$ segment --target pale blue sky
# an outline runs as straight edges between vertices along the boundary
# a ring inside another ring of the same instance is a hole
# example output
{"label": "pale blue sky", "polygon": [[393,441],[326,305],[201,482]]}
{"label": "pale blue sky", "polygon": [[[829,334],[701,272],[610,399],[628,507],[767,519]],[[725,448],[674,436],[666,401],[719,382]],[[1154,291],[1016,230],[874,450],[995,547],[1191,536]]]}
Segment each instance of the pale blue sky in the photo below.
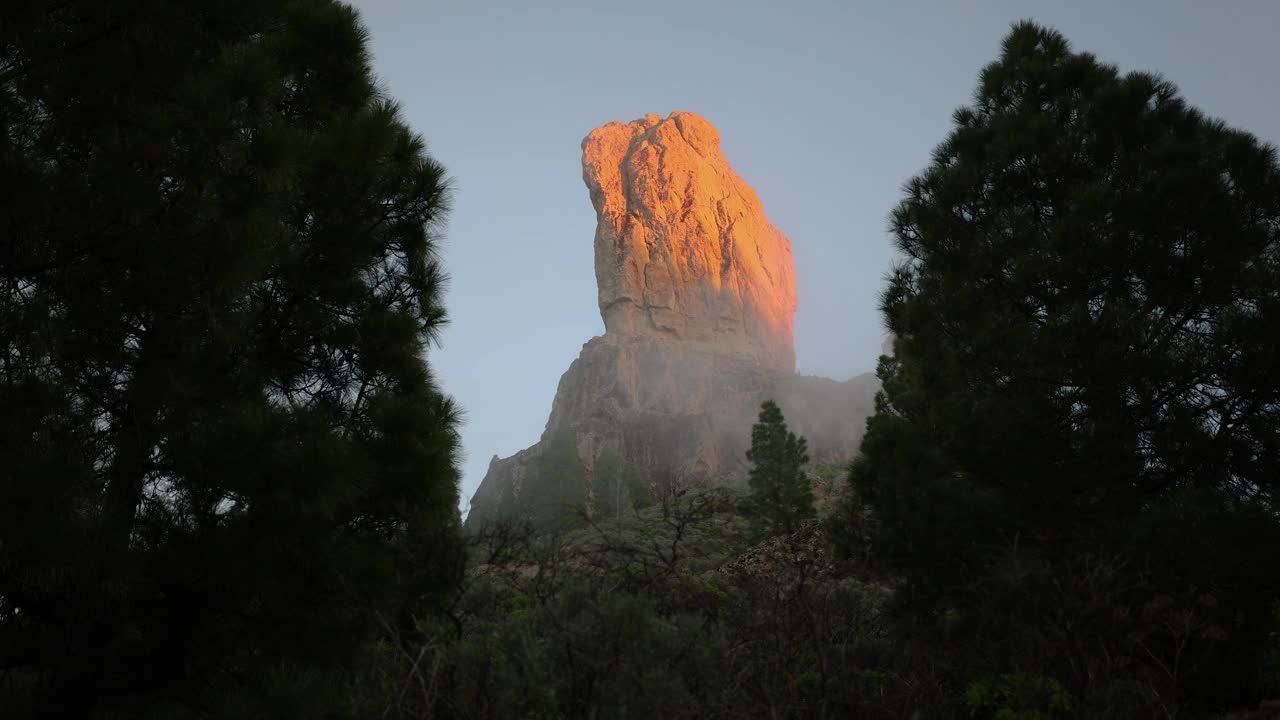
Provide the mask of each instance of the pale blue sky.
{"label": "pale blue sky", "polygon": [[1192,104],[1274,143],[1280,140],[1280,0],[1240,0],[875,2],[698,0],[491,2],[480,0],[354,0],[372,36],[373,68],[453,178],[456,194],[443,255],[452,278],[447,300],[452,322],[430,359],[445,387],[465,408],[464,508],[494,453],[506,456],[537,441],[559,379],[586,340],[604,331],[597,309],[592,250],[594,214],[581,179],[579,142],[594,126],[680,110],[699,112],[720,129],[725,153],[740,175],[757,190],[773,223],[792,240],[800,299],[795,336],[799,371],[842,379],[874,368],[882,328],[875,307],[884,274],[894,260],[885,222],[904,181],[919,171],[948,130],[951,112],[970,98],[980,67],[994,59],[1011,22],[1030,18],[1061,30],[1075,45],[1127,70],[1156,70],[1178,85]]}

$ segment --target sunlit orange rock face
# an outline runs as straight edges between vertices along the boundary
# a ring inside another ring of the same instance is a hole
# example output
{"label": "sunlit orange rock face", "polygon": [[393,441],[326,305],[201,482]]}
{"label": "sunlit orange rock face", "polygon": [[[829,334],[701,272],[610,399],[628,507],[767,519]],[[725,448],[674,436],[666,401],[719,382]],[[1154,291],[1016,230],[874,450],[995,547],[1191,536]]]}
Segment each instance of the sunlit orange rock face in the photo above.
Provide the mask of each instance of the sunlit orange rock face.
{"label": "sunlit orange rock face", "polygon": [[[794,374],[793,320],[797,305],[794,264],[788,239],[768,222],[757,194],[733,171],[721,150],[718,130],[697,114],[676,112],[664,119],[654,114],[627,124],[615,122],[593,130],[582,143],[583,176],[598,217],[594,248],[599,306],[607,332],[588,341],[560,380],[541,441],[507,458],[494,457],[472,501],[468,524],[473,527],[497,516],[534,516],[539,505],[577,497],[589,512],[597,493],[610,492],[606,458],[619,458],[637,473],[642,488],[633,492],[659,497],[685,487],[745,483],[750,432],[764,399],[776,400],[793,430],[807,437],[814,462],[841,462],[855,455],[879,384],[869,373],[843,382]],[[551,447],[568,438],[583,470],[546,478],[548,462],[563,463],[564,450]],[[563,477],[580,478],[581,488],[563,487]],[[647,499],[631,493],[628,502]]]}
{"label": "sunlit orange rock face", "polygon": [[653,114],[629,123],[612,122],[591,132],[583,142],[583,173],[598,219],[594,243],[599,305],[608,334],[664,336],[753,354],[769,367],[784,372],[794,371],[793,320],[797,304],[794,266],[789,240],[769,223],[758,195],[733,170],[721,150],[719,131],[699,115],[678,111],[665,119]]}

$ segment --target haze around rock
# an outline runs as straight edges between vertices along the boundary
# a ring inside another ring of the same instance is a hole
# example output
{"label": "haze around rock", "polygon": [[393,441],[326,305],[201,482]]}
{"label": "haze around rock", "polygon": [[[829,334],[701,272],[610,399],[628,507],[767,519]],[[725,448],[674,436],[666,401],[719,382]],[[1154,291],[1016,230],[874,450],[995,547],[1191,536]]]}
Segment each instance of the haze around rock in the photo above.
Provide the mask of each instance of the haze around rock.
{"label": "haze around rock", "polygon": [[[582,142],[583,177],[597,215],[594,250],[599,306],[606,334],[589,340],[560,381],[543,436],[537,444],[506,459],[494,458],[472,501],[469,526],[499,516],[527,515],[541,504],[569,501],[590,513],[602,493],[612,493],[611,508],[621,502],[605,477],[621,465],[631,470],[626,502],[644,502],[688,486],[734,484],[744,480],[750,431],[763,399],[777,400],[793,430],[807,437],[816,462],[844,461],[855,455],[879,385],[872,374],[843,381],[796,375],[793,331],[797,300],[795,269],[789,240],[768,221],[760,197],[733,170],[721,150],[719,131],[699,114],[678,111],[664,119],[652,114],[629,123],[613,122],[593,130]],[[565,454],[575,457],[583,470],[547,477],[550,457],[563,467]]]}

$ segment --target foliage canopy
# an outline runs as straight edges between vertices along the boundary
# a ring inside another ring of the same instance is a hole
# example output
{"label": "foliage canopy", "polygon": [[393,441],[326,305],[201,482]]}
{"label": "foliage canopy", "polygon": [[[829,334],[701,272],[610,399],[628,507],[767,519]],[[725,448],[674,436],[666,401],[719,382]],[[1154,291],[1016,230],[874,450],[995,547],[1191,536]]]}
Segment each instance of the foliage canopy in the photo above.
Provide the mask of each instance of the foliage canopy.
{"label": "foliage canopy", "polygon": [[781,411],[773,400],[763,401],[757,424],[753,425],[751,446],[746,456],[752,464],[747,483],[751,491],[751,505],[758,520],[770,534],[791,533],[798,529],[800,521],[815,516],[812,488],[804,469],[809,460],[806,440],[788,429]]}
{"label": "foliage canopy", "polygon": [[[882,391],[851,480],[877,517],[875,547],[907,583],[898,597],[924,627],[938,620],[955,643],[957,673],[1003,676],[1031,665],[1091,703],[1108,683],[1130,682],[1169,703],[1210,708],[1262,693],[1258,677],[1272,603],[1280,593],[1280,547],[1275,494],[1280,477],[1280,332],[1280,174],[1274,149],[1189,107],[1170,84],[1144,72],[1123,75],[1086,53],[1074,53],[1061,35],[1025,22],[1008,34],[1000,58],[983,70],[973,103],[955,112],[953,129],[891,216],[892,229],[905,261],[893,271],[880,308],[895,339],[893,356],[881,359]],[[1143,632],[1105,615],[1109,612],[1189,619],[1177,635]],[[1054,623],[1076,624],[1071,635],[1099,633],[1099,648],[1053,654]],[[1126,637],[1146,639],[1124,651],[1144,658],[1128,668],[1102,666]]]}
{"label": "foliage canopy", "polygon": [[15,0],[0,10],[0,169],[8,195],[0,208],[0,646],[0,715],[187,717],[191,715],[330,716],[344,707],[344,682],[379,624],[451,587],[458,573],[456,408],[439,390],[422,357],[445,319],[434,234],[448,206],[445,174],[371,79],[364,32],[350,7],[328,0],[156,3]]}

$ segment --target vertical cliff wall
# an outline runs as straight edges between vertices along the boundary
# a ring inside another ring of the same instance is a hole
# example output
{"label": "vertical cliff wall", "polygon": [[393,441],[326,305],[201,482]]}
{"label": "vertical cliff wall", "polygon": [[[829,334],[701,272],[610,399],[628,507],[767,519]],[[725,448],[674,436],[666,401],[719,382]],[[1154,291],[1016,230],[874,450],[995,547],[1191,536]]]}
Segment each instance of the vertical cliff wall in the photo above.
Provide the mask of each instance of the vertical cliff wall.
{"label": "vertical cliff wall", "polygon": [[[794,375],[793,320],[797,305],[795,270],[789,240],[769,223],[756,192],[734,172],[721,150],[718,130],[697,114],[677,112],[664,119],[654,114],[627,124],[615,122],[593,130],[582,142],[583,176],[598,218],[594,247],[599,307],[607,332],[589,341],[561,379],[541,441],[509,458],[494,458],[472,502],[469,525],[502,514],[522,514],[550,502],[591,502],[603,457],[621,459],[638,481],[636,492],[660,493],[674,486],[735,482],[745,476],[750,429],[763,399],[777,399],[793,429],[808,437],[815,460],[844,460],[855,455],[877,386],[873,375],[844,382]],[[552,443],[560,463],[567,444],[585,471],[547,479]]]}
{"label": "vertical cliff wall", "polygon": [[598,217],[594,246],[600,309],[608,335],[654,335],[712,347],[718,352],[751,354],[762,367],[786,373],[794,370],[793,321],[797,303],[794,265],[789,240],[768,222],[758,195],[731,168],[720,147],[720,134],[708,121],[693,113],[674,113],[664,121],[655,114],[628,124],[611,123],[591,132],[583,142],[583,175]]}

